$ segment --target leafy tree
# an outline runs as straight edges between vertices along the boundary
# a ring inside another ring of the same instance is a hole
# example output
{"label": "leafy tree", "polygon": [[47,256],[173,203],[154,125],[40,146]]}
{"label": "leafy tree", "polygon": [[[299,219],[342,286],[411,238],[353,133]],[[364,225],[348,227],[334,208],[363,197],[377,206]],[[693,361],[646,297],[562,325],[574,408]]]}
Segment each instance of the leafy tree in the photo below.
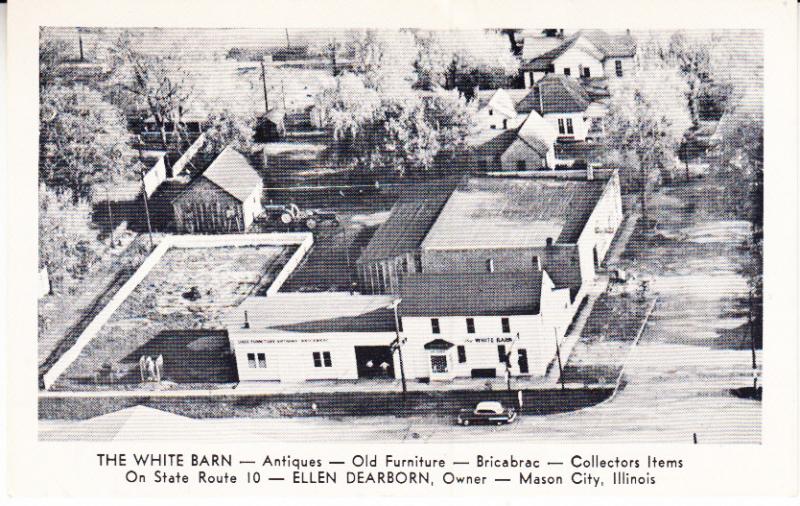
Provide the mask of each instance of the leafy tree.
{"label": "leafy tree", "polygon": [[640,61],[636,79],[609,83],[611,95],[608,113],[605,118],[606,141],[610,162],[624,160],[621,175],[628,188],[639,192],[643,218],[647,219],[647,198],[651,185],[661,172],[671,167],[675,159],[675,154],[686,131],[692,125],[686,101],[686,84],[677,70],[660,62],[644,60]]}
{"label": "leafy tree", "polygon": [[363,76],[363,80],[366,86],[375,90],[389,92],[400,92],[411,87],[416,78],[414,71],[414,62],[416,51],[414,36],[411,32],[403,30],[369,30],[349,31],[347,46],[353,60],[352,71]]}
{"label": "leafy tree", "polygon": [[100,258],[95,248],[99,244],[96,239],[96,231],[91,226],[91,206],[85,199],[75,198],[70,190],[56,191],[40,183],[39,192],[39,258],[40,267],[47,267],[53,292],[62,293],[80,281],[83,277]]}
{"label": "leafy tree", "polygon": [[40,180],[58,190],[70,192],[74,202],[89,196],[93,184],[111,181],[115,175],[125,172],[132,154],[128,144],[129,136],[123,116],[115,107],[104,101],[101,93],[82,85],[71,86],[55,85],[42,90],[40,98],[40,157],[39,168]]}
{"label": "leafy tree", "polygon": [[39,80],[40,88],[45,88],[58,80],[58,69],[61,64],[68,60],[68,52],[67,43],[63,40],[49,36],[42,28],[40,34],[39,57]]}
{"label": "leafy tree", "polygon": [[324,91],[316,98],[323,122],[330,130],[337,145],[336,153],[344,164],[358,169],[363,173],[391,172],[397,174],[428,172],[436,168],[438,161],[452,159],[464,145],[464,140],[474,123],[474,110],[458,92],[441,90],[425,96],[409,91],[405,93],[381,93],[366,86],[356,76],[342,75],[339,80],[337,88]]}
{"label": "leafy tree", "polygon": [[418,76],[417,87],[424,89],[432,89],[439,86],[448,89],[457,88],[470,97],[475,87],[494,88],[508,84],[509,80],[518,74],[519,60],[514,56],[508,37],[495,31],[475,30],[460,30],[456,31],[416,31],[418,53],[415,65]]}
{"label": "leafy tree", "polygon": [[169,58],[140,52],[132,34],[126,31],[121,34],[110,51],[114,69],[114,82],[131,97],[131,105],[136,108],[143,107],[150,113],[161,135],[161,139],[164,145],[168,145],[167,124],[173,122],[179,135],[183,124],[182,116],[186,111],[192,91],[190,74],[177,58]]}
{"label": "leafy tree", "polygon": [[254,133],[254,120],[234,113],[228,109],[224,109],[218,113],[212,113],[209,119],[209,127],[205,135],[205,139],[202,149],[205,153],[212,154],[218,154],[226,147],[230,145],[241,151],[247,151],[251,146]]}

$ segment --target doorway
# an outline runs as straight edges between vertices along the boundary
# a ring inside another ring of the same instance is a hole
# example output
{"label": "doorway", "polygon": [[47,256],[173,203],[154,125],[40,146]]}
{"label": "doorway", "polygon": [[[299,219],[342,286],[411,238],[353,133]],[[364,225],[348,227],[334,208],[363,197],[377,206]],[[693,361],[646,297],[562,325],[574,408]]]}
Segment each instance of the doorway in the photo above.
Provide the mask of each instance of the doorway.
{"label": "doorway", "polygon": [[358,377],[361,379],[376,379],[387,378],[391,379],[395,378],[392,352],[390,346],[356,346],[355,351]]}

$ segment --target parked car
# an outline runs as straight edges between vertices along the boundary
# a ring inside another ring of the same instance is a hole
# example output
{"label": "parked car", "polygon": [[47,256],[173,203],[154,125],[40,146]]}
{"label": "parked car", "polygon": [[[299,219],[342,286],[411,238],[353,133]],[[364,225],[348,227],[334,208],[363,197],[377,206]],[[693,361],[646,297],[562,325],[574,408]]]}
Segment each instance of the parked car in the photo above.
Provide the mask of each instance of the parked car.
{"label": "parked car", "polygon": [[294,203],[286,205],[280,204],[270,204],[263,206],[264,212],[258,219],[268,225],[272,225],[277,227],[293,229],[302,228],[309,230],[313,230],[323,223],[329,223],[335,227],[340,224],[335,213],[333,212],[318,210],[302,210]]}
{"label": "parked car", "polygon": [[474,409],[464,409],[459,412],[457,419],[457,423],[464,426],[472,424],[494,424],[499,425],[511,423],[517,418],[517,412],[512,408],[504,408],[500,402],[494,401],[484,401],[478,403]]}

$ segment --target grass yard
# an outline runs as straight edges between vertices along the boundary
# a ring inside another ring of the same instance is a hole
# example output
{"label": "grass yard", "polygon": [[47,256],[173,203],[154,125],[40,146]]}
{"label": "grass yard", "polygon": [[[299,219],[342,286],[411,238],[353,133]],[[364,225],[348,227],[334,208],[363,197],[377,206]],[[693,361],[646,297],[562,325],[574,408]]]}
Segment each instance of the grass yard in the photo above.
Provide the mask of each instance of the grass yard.
{"label": "grass yard", "polygon": [[588,320],[581,333],[581,337],[573,349],[564,368],[563,375],[566,382],[583,382],[589,384],[607,384],[615,382],[622,368],[626,357],[644,320],[647,311],[652,301],[650,297],[643,299],[628,289],[611,290],[601,295],[594,305]]}
{"label": "grass yard", "polygon": [[292,253],[294,248],[271,246],[245,246],[240,247],[190,248],[171,248],[115,312],[110,319],[57,382],[57,388],[69,389],[138,387],[140,380],[138,363],[141,356],[164,357],[163,381],[184,384],[227,384],[238,380],[226,333],[221,324],[221,316],[256,290],[270,283]]}

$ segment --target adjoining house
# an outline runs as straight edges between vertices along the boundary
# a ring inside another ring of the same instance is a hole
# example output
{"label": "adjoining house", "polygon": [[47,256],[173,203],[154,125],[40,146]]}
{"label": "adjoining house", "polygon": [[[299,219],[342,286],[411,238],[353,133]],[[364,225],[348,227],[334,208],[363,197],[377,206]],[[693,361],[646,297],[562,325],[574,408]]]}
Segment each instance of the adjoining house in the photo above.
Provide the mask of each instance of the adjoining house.
{"label": "adjoining house", "polygon": [[[428,208],[422,194],[417,204],[407,203],[394,209],[389,219],[375,234],[358,262],[360,289],[367,293],[398,293],[404,276],[410,273],[485,272],[520,272],[540,263],[557,286],[569,289],[574,300],[585,283],[593,279],[623,218],[619,180],[615,171],[608,179],[595,178],[590,167],[584,179],[530,178],[470,178],[449,192],[444,204],[440,193],[430,204],[437,211],[418,221],[408,220],[418,215],[415,210]],[[389,270],[387,263],[393,262],[414,267]],[[390,255],[393,250],[404,257]],[[414,259],[407,265],[404,258]],[[404,226],[407,220],[414,226]]]}
{"label": "adjoining house", "polygon": [[524,170],[549,169],[555,168],[555,153],[554,144],[556,140],[555,130],[536,112],[530,107],[526,109],[520,107],[530,92],[529,90],[511,90],[499,89],[478,93],[478,130],[467,138],[469,165],[480,169]]}
{"label": "adjoining house", "polygon": [[176,231],[186,233],[226,233],[246,231],[256,217],[262,212],[261,199],[263,188],[262,178],[249,158],[229,146],[222,151],[203,173],[194,179],[184,191],[172,200]]}
{"label": "adjoining house", "polygon": [[603,132],[602,121],[607,112],[606,100],[609,95],[605,87],[595,81],[589,85],[561,75],[551,74],[538,81],[532,88],[530,92],[518,105],[517,109],[522,112],[530,110],[536,112],[549,122],[556,131],[560,141],[582,141],[602,136]]}
{"label": "adjoining house", "polygon": [[[537,44],[530,38],[526,38],[523,53],[523,62],[520,68],[526,87],[530,87],[548,74],[557,74],[575,78],[593,78],[597,77],[622,78],[630,74],[634,67],[634,60],[636,53],[636,44],[629,32],[617,33],[610,33],[600,30],[581,30],[567,37],[543,37],[547,44]],[[535,47],[545,50],[540,54],[536,54]],[[553,47],[549,48],[556,41],[561,41]]]}

